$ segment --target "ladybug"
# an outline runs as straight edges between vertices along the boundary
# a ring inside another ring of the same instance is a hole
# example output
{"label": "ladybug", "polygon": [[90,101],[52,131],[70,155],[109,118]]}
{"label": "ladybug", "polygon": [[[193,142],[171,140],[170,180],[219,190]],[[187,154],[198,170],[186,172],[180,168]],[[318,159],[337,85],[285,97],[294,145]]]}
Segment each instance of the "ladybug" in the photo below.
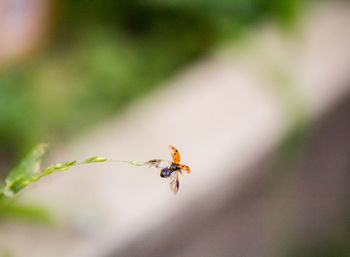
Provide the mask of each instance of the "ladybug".
{"label": "ladybug", "polygon": [[158,159],[151,160],[145,163],[147,165],[150,167],[161,168],[160,176],[163,178],[170,178],[170,190],[175,194],[178,192],[179,188],[179,173],[185,172],[190,174],[190,170],[189,166],[183,164],[179,164],[180,160],[180,155],[177,149],[174,147],[170,145],[169,148],[173,161],[160,160]]}

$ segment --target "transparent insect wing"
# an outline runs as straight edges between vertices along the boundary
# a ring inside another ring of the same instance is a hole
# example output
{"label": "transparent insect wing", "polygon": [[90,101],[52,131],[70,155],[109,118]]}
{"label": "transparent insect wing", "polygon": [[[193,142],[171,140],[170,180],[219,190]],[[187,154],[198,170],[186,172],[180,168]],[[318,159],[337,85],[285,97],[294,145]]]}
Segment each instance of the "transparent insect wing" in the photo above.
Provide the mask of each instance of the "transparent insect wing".
{"label": "transparent insect wing", "polygon": [[178,167],[182,172],[190,173],[190,169],[189,166],[181,164],[179,164]]}
{"label": "transparent insect wing", "polygon": [[178,150],[174,147],[170,145],[169,144],[169,149],[173,159],[173,161],[176,165],[177,164],[180,162],[180,156]]}
{"label": "transparent insect wing", "polygon": [[161,169],[165,168],[169,168],[171,164],[171,162],[164,160],[155,159],[153,160],[152,160],[145,162],[145,166],[146,165],[150,168],[161,168]]}
{"label": "transparent insect wing", "polygon": [[175,171],[177,172],[172,172],[172,174],[170,176],[170,191],[174,193],[175,195],[178,192],[179,188],[179,171]]}

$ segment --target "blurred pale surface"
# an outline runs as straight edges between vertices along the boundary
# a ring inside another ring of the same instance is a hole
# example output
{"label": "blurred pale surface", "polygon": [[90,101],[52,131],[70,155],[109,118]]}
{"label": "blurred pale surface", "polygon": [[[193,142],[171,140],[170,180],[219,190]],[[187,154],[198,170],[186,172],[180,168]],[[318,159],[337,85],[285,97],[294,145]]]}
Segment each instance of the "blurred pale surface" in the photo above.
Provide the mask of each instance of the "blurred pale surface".
{"label": "blurred pale surface", "polygon": [[15,58],[29,50],[34,46],[49,24],[48,23],[46,15],[48,8],[49,1],[41,0],[30,0],[26,1],[20,0],[1,0],[0,3],[0,64],[9,60]]}
{"label": "blurred pale surface", "polygon": [[[113,159],[136,160],[144,161],[155,158],[169,159],[168,147],[170,143],[179,149],[182,163],[189,165],[192,171],[190,175],[181,176],[179,194],[175,197],[169,192],[168,181],[161,179],[157,170],[118,164],[99,164],[77,168],[48,177],[24,190],[20,197],[21,201],[42,203],[54,210],[62,225],[59,229],[27,225],[1,224],[0,235],[0,248],[8,250],[18,256],[102,256],[111,250],[121,248],[142,232],[162,221],[166,221],[171,214],[180,210],[191,201],[202,201],[201,196],[212,190],[220,190],[221,183],[229,177],[234,183],[232,187],[242,187],[245,175],[240,172],[273,149],[297,117],[310,114],[312,118],[317,117],[349,91],[350,57],[349,5],[319,7],[306,15],[305,22],[297,37],[286,37],[271,26],[258,31],[248,39],[244,46],[231,49],[224,48],[198,63],[170,82],[167,88],[159,91],[135,105],[120,117],[77,139],[64,149],[60,149],[52,158],[52,162],[84,158],[97,155]],[[203,203],[214,209],[226,195],[224,190],[217,202]],[[288,85],[278,88],[281,81],[275,73],[282,74]],[[285,98],[285,94],[293,99]]]}

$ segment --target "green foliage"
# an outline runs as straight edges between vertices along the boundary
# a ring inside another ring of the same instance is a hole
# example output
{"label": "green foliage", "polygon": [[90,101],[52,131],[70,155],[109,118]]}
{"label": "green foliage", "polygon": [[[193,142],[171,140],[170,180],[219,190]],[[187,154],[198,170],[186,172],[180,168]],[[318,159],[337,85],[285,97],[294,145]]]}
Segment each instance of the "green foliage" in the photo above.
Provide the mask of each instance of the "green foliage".
{"label": "green foliage", "polygon": [[30,183],[30,181],[37,176],[38,170],[40,166],[40,162],[41,158],[45,152],[46,144],[40,144],[34,148],[32,152],[25,157],[19,165],[10,172],[5,181],[6,185],[0,193],[0,197],[2,195],[11,196],[15,194],[25,186]]}
{"label": "green foliage", "polygon": [[48,224],[52,224],[54,223],[52,219],[49,211],[48,211],[44,208],[40,206],[31,205],[27,205],[10,202],[2,200],[1,202],[0,200],[0,218],[1,220],[6,219],[13,219],[34,222]]}
{"label": "green foliage", "polygon": [[82,162],[73,161],[69,161],[58,163],[40,170],[40,162],[42,157],[45,152],[46,144],[39,144],[24,158],[20,164],[9,173],[5,181],[5,184],[2,183],[0,189],[0,198],[5,196],[8,197],[12,197],[22,189],[31,183],[37,181],[43,177],[51,174],[56,171],[66,171],[69,167],[79,165],[91,163],[104,162],[108,160],[103,157],[93,157],[89,158]]}
{"label": "green foliage", "polygon": [[[73,160],[58,163],[40,170],[40,162],[45,152],[46,146],[45,144],[39,144],[21,161],[19,165],[10,172],[4,182],[0,181],[0,219],[17,219],[49,224],[53,224],[50,213],[45,208],[38,206],[18,204],[9,200],[14,196],[22,189],[31,183],[36,181],[55,172],[59,172],[67,170],[71,167],[81,165],[95,163],[106,162],[107,158],[95,156],[88,158],[81,162]],[[111,162],[123,162],[138,166],[143,166],[144,162],[134,161],[127,161],[111,160]]]}
{"label": "green foliage", "polygon": [[0,182],[0,199],[2,197],[4,188],[5,188],[5,183],[1,181]]}
{"label": "green foliage", "polygon": [[55,0],[54,4],[50,36],[45,47],[15,65],[0,69],[0,152],[7,165],[0,168],[9,168],[37,142],[45,141],[56,145],[97,123],[117,113],[136,99],[154,89],[159,82],[167,78],[192,61],[207,52],[218,43],[238,37],[241,31],[248,25],[254,24],[266,17],[289,20],[296,11],[300,1],[254,0],[249,1],[239,0],[222,0],[218,1],[200,0],[189,1],[151,0],[144,1],[114,0],[91,1],[87,0]]}
{"label": "green foliage", "polygon": [[0,257],[14,257],[13,253],[12,255],[10,251],[4,251],[2,248],[0,251]]}
{"label": "green foliage", "polygon": [[[29,184],[55,172],[58,172],[68,170],[70,167],[80,165],[93,163],[108,162],[107,158],[101,157],[96,156],[88,158],[81,162],[74,160],[63,162],[58,163],[50,166],[40,170],[40,162],[45,152],[46,146],[45,144],[39,144],[21,161],[19,165],[12,170],[8,175],[4,183],[0,181],[0,199],[4,197],[12,197]],[[128,163],[132,165],[138,166],[142,166],[145,164],[143,162],[135,161],[131,161],[109,160],[112,162],[123,162]],[[0,207],[0,213],[1,211],[1,205]]]}

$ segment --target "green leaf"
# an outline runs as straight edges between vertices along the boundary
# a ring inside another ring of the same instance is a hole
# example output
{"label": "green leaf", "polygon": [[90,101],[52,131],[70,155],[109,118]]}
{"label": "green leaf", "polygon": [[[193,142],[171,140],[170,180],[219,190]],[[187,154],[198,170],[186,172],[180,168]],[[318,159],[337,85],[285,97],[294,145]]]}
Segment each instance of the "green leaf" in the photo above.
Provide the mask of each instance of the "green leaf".
{"label": "green leaf", "polygon": [[6,185],[1,192],[6,196],[10,196],[17,193],[21,189],[28,184],[28,181],[31,181],[35,176],[36,171],[38,171],[40,167],[40,161],[42,157],[45,152],[46,146],[45,144],[38,144],[33,150],[33,151],[24,158],[19,165],[10,172],[6,179]]}
{"label": "green leaf", "polygon": [[0,201],[0,219],[19,219],[24,220],[49,224],[53,224],[52,216],[48,210],[41,206],[36,205],[20,204],[16,204],[6,201]]}
{"label": "green leaf", "polygon": [[3,191],[5,187],[5,185],[1,180],[0,183],[0,199],[3,195]]}
{"label": "green leaf", "polygon": [[[57,171],[58,172],[68,170],[72,166],[101,162],[106,162],[108,158],[95,156],[86,159],[82,162],[72,161],[61,162],[45,168],[40,170],[40,162],[42,157],[45,152],[46,144],[40,144],[35,147],[31,153],[27,155],[17,167],[10,172],[5,181],[5,184],[0,181],[0,199],[5,196],[8,197],[12,197],[22,189],[31,183],[39,180],[43,177],[51,174]],[[125,162],[133,165],[140,166],[146,165],[142,162],[134,161],[116,161],[119,162]]]}

